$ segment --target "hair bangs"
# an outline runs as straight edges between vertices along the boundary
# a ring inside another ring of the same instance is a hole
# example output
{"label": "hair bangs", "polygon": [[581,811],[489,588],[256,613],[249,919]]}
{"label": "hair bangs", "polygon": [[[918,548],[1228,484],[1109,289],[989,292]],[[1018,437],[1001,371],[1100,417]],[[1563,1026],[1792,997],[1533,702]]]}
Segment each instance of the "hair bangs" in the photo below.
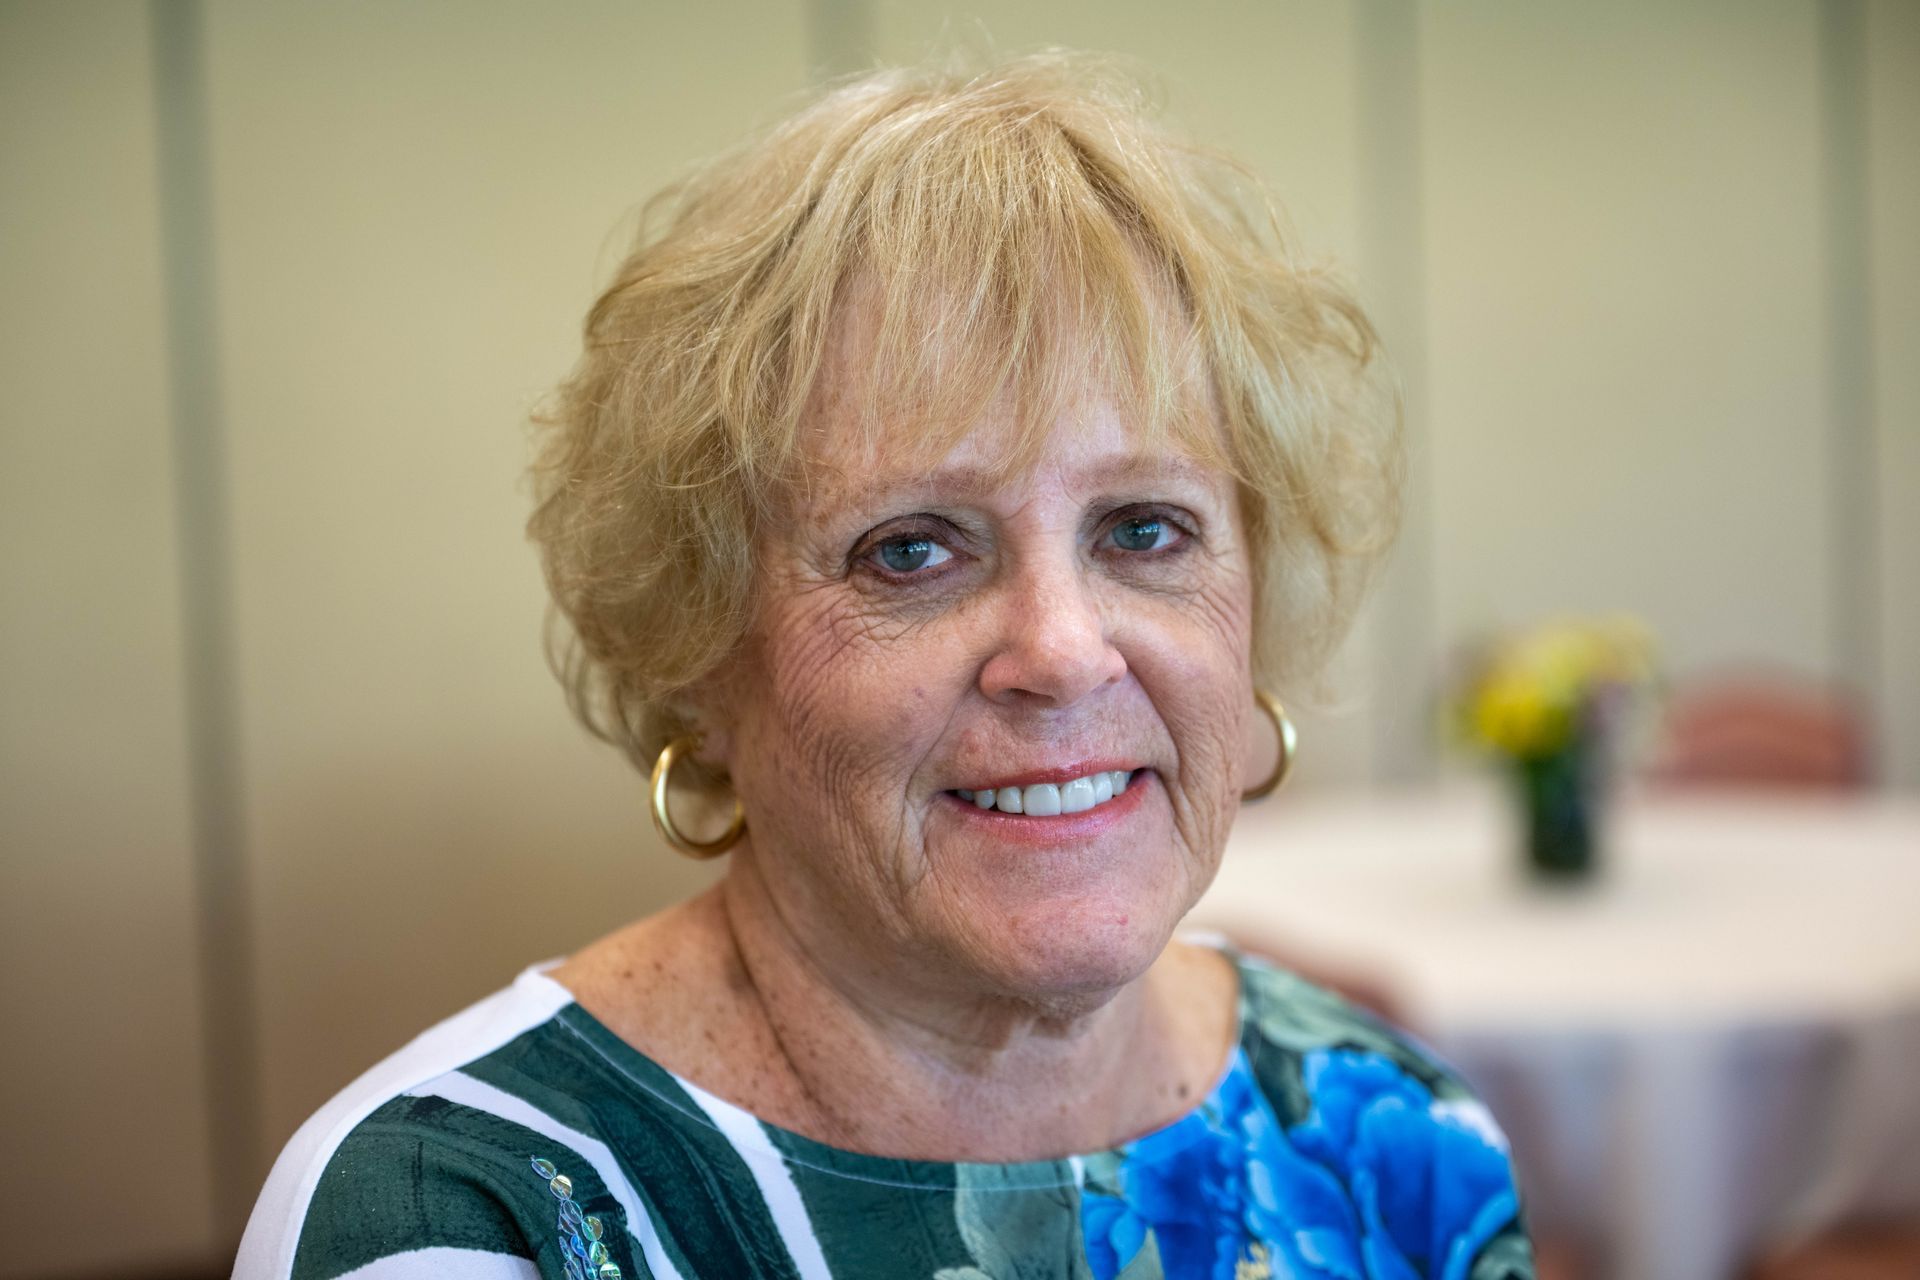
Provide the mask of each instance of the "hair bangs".
{"label": "hair bangs", "polygon": [[[1132,191],[1061,110],[986,95],[968,106],[902,105],[889,120],[871,125],[840,154],[789,248],[788,297],[777,318],[790,366],[779,380],[788,405],[798,406],[795,370],[817,379],[829,341],[860,343],[853,394],[842,401],[869,453],[917,463],[940,457],[1004,407],[1005,435],[992,455],[994,469],[1011,476],[1037,464],[1054,427],[1105,401],[1153,448],[1171,436],[1197,457],[1217,465],[1229,461],[1218,434],[1216,398],[1184,282],[1189,268],[1152,217],[1153,194]],[[796,416],[779,435],[786,468],[804,466]],[[763,355],[776,345],[761,333],[742,345]],[[821,306],[822,283],[831,282],[831,301]]]}

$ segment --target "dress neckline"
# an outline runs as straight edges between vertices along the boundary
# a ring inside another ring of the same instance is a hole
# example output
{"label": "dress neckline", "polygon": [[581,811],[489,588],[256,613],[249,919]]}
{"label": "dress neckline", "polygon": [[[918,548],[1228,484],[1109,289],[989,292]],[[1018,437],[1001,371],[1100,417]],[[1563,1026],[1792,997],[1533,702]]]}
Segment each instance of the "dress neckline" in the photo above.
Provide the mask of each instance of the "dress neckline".
{"label": "dress neckline", "polygon": [[755,1167],[795,1163],[834,1177],[909,1190],[948,1191],[963,1176],[968,1183],[1011,1191],[1077,1186],[1083,1182],[1086,1162],[1116,1156],[1137,1162],[1146,1151],[1156,1160],[1172,1157],[1210,1134],[1206,1117],[1219,1114],[1225,1094],[1252,1071],[1244,1047],[1251,1021],[1249,987],[1244,958],[1222,940],[1187,938],[1218,949],[1232,965],[1237,983],[1235,1036],[1227,1058],[1208,1091],[1193,1106],[1156,1128],[1112,1147],[1047,1159],[1002,1162],[929,1160],[877,1155],[834,1146],[765,1120],[672,1071],[625,1040],[575,1000],[570,990],[547,974],[562,962],[557,959],[530,966],[515,983],[565,998],[552,1020],[622,1079],[676,1115],[702,1142],[725,1144]]}

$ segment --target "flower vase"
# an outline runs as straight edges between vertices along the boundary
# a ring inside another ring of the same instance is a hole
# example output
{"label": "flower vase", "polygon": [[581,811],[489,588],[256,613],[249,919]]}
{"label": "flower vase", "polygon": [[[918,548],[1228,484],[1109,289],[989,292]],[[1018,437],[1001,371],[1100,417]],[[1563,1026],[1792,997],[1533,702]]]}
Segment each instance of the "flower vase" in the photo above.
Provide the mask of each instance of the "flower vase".
{"label": "flower vase", "polygon": [[1595,772],[1587,742],[1578,739],[1557,752],[1515,759],[1527,869],[1538,880],[1566,883],[1589,879],[1597,869],[1596,826],[1598,802]]}

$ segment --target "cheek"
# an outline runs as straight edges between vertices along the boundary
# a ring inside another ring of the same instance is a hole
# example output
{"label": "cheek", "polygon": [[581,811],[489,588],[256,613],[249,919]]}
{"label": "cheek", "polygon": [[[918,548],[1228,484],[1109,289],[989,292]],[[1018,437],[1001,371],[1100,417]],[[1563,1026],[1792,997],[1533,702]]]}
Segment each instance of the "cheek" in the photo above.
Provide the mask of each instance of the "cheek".
{"label": "cheek", "polygon": [[1224,838],[1224,825],[1237,807],[1247,715],[1251,712],[1251,595],[1243,579],[1228,578],[1177,602],[1134,606],[1126,636],[1130,665],[1170,735],[1179,761],[1172,796],[1181,825],[1202,845]]}
{"label": "cheek", "polygon": [[1252,600],[1245,575],[1224,573],[1193,591],[1164,599],[1137,595],[1126,604],[1119,633],[1137,653],[1136,667],[1149,667],[1161,680],[1165,694],[1179,704],[1193,699],[1205,703],[1250,697]]}
{"label": "cheek", "polygon": [[761,792],[780,795],[785,811],[816,813],[824,809],[835,824],[898,812],[906,778],[935,739],[946,718],[939,710],[944,693],[935,687],[935,663],[895,625],[882,625],[839,592],[822,589],[796,594],[766,609],[748,659],[755,673],[743,696],[741,756],[751,762],[742,781]]}

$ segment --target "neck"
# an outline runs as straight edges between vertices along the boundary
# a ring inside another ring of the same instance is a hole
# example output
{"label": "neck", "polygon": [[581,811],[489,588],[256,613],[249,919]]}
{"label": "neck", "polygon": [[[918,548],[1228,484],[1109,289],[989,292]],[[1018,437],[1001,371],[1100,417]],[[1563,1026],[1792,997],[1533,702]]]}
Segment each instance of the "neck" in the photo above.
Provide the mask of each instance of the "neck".
{"label": "neck", "polygon": [[763,1026],[789,1108],[805,1120],[787,1126],[847,1148],[917,1160],[1018,1161],[1104,1148],[1157,1126],[1190,1107],[1209,1088],[1221,1058],[1218,1002],[1191,999],[1194,957],[1171,952],[1139,979],[1115,990],[1044,999],[969,987],[932,964],[865,956],[844,930],[825,938],[789,918],[750,858],[736,861],[715,891],[750,1015]]}

